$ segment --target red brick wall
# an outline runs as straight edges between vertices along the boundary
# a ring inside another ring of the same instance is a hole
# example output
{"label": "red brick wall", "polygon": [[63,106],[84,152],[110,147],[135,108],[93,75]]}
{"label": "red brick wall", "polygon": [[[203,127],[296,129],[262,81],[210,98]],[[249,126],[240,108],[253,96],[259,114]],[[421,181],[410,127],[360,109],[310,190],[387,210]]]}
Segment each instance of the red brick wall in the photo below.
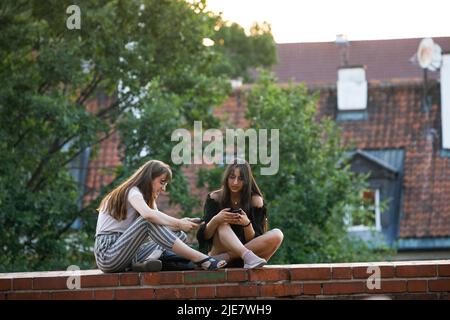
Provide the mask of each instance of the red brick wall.
{"label": "red brick wall", "polygon": [[[450,299],[450,260],[429,261],[386,262],[338,264],[270,265],[257,270],[227,269],[212,272],[200,271],[104,274],[98,270],[81,270],[80,289],[69,290],[66,285],[70,272],[41,272],[0,274],[0,300],[37,299],[55,300],[68,299],[108,299],[223,299],[244,298],[248,299],[267,298],[310,299],[361,299],[374,298],[397,299]],[[380,288],[370,289],[367,283],[371,281],[373,272],[368,272],[368,268],[375,266],[380,268]]]}

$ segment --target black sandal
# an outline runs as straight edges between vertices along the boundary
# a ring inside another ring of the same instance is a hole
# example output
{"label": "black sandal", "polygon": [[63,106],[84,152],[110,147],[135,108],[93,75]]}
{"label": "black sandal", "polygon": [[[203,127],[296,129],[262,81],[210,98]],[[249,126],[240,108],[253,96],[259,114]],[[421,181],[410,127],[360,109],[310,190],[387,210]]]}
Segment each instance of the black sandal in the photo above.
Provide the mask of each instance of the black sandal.
{"label": "black sandal", "polygon": [[[227,264],[225,260],[218,260],[212,257],[208,256],[208,257],[200,261],[196,262],[193,263],[198,266],[204,270],[210,271],[217,270],[226,266],[226,264]],[[209,266],[206,268],[203,267],[202,264],[209,261],[210,262]],[[219,268],[218,264],[223,261],[224,262],[226,263],[221,266]]]}

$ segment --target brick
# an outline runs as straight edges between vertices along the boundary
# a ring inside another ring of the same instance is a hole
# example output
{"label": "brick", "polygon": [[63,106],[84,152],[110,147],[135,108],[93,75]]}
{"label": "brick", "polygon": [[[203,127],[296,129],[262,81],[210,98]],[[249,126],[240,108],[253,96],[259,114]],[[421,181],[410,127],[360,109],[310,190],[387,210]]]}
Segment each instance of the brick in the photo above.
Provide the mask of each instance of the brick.
{"label": "brick", "polygon": [[128,273],[123,273],[119,275],[119,280],[120,286],[136,286],[140,284],[140,280],[139,275],[138,273],[132,273],[126,274]]}
{"label": "brick", "polygon": [[303,286],[303,294],[308,295],[320,295],[322,292],[322,287],[321,283],[304,283]]}
{"label": "brick", "polygon": [[96,287],[114,287],[119,285],[119,275],[117,274],[106,274],[104,275],[97,275],[81,276],[80,280],[81,284],[81,288]]}
{"label": "brick", "polygon": [[440,279],[436,280],[430,280],[428,281],[428,285],[429,291],[450,291],[450,280],[446,279]]}
{"label": "brick", "polygon": [[438,265],[438,276],[442,277],[443,276],[450,276],[450,265]]}
{"label": "brick", "polygon": [[195,298],[195,288],[193,287],[185,287],[183,288],[157,288],[153,291],[155,291],[155,298],[160,300],[165,299],[191,299]]}
{"label": "brick", "polygon": [[33,287],[33,279],[31,278],[16,278],[14,279],[13,280],[13,290],[31,290]]}
{"label": "brick", "polygon": [[324,283],[323,286],[323,294],[326,295],[336,294],[361,293],[365,292],[365,283],[363,282],[337,282],[333,283]]}
{"label": "brick", "polygon": [[428,284],[426,280],[409,280],[407,283],[408,292],[427,292],[428,286]]}
{"label": "brick", "polygon": [[249,281],[282,281],[289,280],[289,271],[286,269],[275,269],[267,268],[269,269],[262,268],[261,269],[257,269],[251,270],[248,271],[248,275]]}
{"label": "brick", "polygon": [[119,289],[115,290],[115,298],[118,300],[150,300],[155,298],[154,291],[153,289],[147,288],[137,288],[133,289]]}
{"label": "brick", "polygon": [[228,269],[226,270],[227,278],[227,282],[240,282],[247,281],[248,277],[248,275],[247,270],[243,269],[234,270],[230,269]]}
{"label": "brick", "polygon": [[435,265],[402,265],[400,266],[396,266],[396,276],[399,277],[433,277],[437,275],[436,269],[437,269]]}
{"label": "brick", "polygon": [[352,279],[352,268],[350,267],[332,267],[332,279]]}
{"label": "brick", "polygon": [[50,293],[48,292],[33,292],[30,291],[26,292],[16,292],[8,293],[7,295],[7,299],[10,300],[50,300]]}
{"label": "brick", "polygon": [[12,286],[12,280],[10,279],[0,279],[0,291],[7,291],[11,290]]}
{"label": "brick", "polygon": [[155,272],[141,273],[141,285],[150,285],[171,284],[179,284],[183,283],[183,276],[182,272],[174,271],[170,272]]}
{"label": "brick", "polygon": [[114,290],[95,290],[94,293],[94,299],[97,300],[114,300],[115,297]]}
{"label": "brick", "polygon": [[183,279],[184,277],[183,283],[187,284],[202,283],[214,284],[215,283],[224,283],[226,280],[227,275],[226,275],[225,271],[221,270],[217,271],[187,271],[183,273]]}
{"label": "brick", "polygon": [[[366,279],[373,275],[374,273],[373,271],[369,270],[369,266],[365,267],[354,267],[352,268],[353,274],[353,278],[358,279]],[[394,266],[379,266],[380,270],[381,278],[393,278],[395,274],[395,270]],[[367,272],[370,271],[372,272]]]}
{"label": "brick", "polygon": [[216,294],[217,298],[223,298],[230,297],[234,298],[245,297],[258,297],[258,290],[257,285],[226,285],[222,286],[217,286],[216,289]]}
{"label": "brick", "polygon": [[93,291],[91,290],[79,290],[73,289],[75,290],[56,292],[52,292],[51,295],[53,300],[92,300],[93,296]]}
{"label": "brick", "polygon": [[293,280],[327,280],[331,279],[331,268],[329,267],[325,267],[323,268],[299,268],[295,269],[295,268],[290,270],[290,279]]}
{"label": "brick", "polygon": [[68,289],[67,284],[68,277],[42,277],[40,278],[34,278],[33,281],[33,289],[36,290],[49,290]]}
{"label": "brick", "polygon": [[206,286],[202,287],[196,287],[196,298],[199,299],[215,298],[216,296],[216,291],[215,286]]}
{"label": "brick", "polygon": [[391,293],[406,292],[407,290],[407,285],[406,281],[400,280],[386,280],[384,281],[380,281],[380,289],[375,289],[377,288],[371,289],[365,282],[366,292],[369,293]]}
{"label": "brick", "polygon": [[274,297],[293,296],[297,296],[301,295],[302,291],[302,286],[303,285],[299,284],[279,283],[281,284],[268,284],[260,285],[259,291],[260,293],[259,297]]}

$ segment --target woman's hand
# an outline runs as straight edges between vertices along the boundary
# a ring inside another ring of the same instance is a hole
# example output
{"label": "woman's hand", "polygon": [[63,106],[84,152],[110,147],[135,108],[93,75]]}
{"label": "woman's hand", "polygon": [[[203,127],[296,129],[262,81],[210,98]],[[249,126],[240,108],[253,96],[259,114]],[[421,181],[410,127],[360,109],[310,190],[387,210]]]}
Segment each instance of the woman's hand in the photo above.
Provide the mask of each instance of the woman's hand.
{"label": "woman's hand", "polygon": [[230,208],[224,208],[224,209],[220,211],[217,215],[215,215],[213,219],[215,220],[217,224],[227,223],[232,224],[236,224],[237,220],[238,222],[239,214],[237,213],[232,213]]}
{"label": "woman's hand", "polygon": [[243,226],[245,226],[249,224],[250,222],[250,220],[245,212],[241,209],[240,208],[240,212],[234,214],[238,215],[236,221],[235,225],[236,224]]}
{"label": "woman's hand", "polygon": [[186,232],[190,232],[190,231],[198,229],[201,224],[193,222],[190,218],[183,218],[178,220],[178,229],[183,231]]}

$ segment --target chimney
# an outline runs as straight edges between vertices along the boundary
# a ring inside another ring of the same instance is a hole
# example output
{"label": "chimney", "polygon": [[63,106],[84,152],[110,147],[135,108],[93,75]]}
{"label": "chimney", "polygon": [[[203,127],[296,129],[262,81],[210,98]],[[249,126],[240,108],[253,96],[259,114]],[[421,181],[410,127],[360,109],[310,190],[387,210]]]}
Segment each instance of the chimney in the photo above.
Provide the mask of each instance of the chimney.
{"label": "chimney", "polygon": [[338,69],[337,94],[337,100],[338,110],[342,111],[363,110],[367,109],[367,94],[368,88],[366,78],[365,66],[356,66],[350,67],[342,67]]}
{"label": "chimney", "polygon": [[442,145],[443,149],[450,149],[450,52],[442,54],[442,63],[440,71],[441,75],[440,87],[441,91],[441,110],[442,132]]}

